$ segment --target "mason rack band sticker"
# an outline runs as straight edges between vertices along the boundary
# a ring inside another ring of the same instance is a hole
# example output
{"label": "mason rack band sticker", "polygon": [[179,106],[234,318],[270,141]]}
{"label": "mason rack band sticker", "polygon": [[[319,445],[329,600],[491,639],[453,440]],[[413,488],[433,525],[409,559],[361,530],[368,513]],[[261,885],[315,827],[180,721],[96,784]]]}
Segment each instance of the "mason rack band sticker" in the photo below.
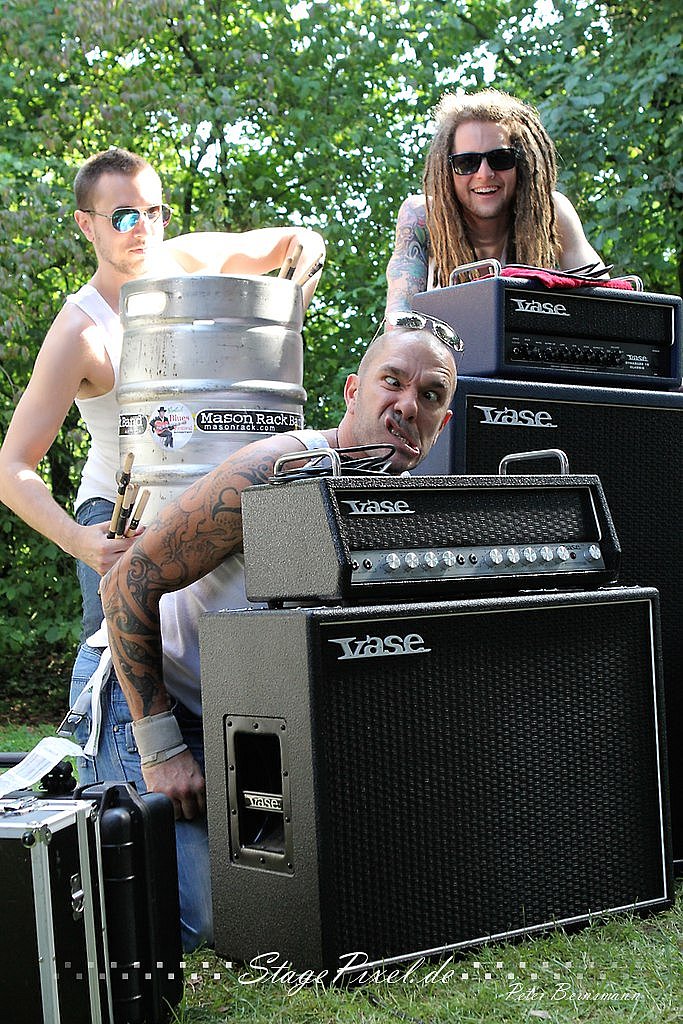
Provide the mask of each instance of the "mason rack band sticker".
{"label": "mason rack band sticker", "polygon": [[303,416],[297,413],[274,410],[259,410],[258,409],[203,409],[196,413],[196,428],[202,432],[243,433],[260,433],[269,434],[301,429],[303,425]]}

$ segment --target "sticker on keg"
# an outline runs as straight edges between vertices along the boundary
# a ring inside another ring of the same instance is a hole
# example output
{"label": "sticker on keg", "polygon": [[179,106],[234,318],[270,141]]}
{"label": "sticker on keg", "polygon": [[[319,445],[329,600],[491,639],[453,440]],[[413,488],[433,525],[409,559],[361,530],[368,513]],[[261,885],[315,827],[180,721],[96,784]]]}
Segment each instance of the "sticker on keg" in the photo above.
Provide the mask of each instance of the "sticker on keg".
{"label": "sticker on keg", "polygon": [[121,413],[119,417],[119,436],[135,436],[144,435],[147,428],[148,422],[147,417],[140,413],[129,414]]}
{"label": "sticker on keg", "polygon": [[194,428],[192,413],[185,405],[177,403],[167,406],[158,406],[149,421],[149,427],[154,441],[157,446],[167,449],[180,449],[191,439]]}
{"label": "sticker on keg", "polygon": [[203,409],[196,413],[196,428],[204,432],[243,433],[253,433],[270,434],[300,429],[304,426],[302,414],[278,410],[240,409]]}

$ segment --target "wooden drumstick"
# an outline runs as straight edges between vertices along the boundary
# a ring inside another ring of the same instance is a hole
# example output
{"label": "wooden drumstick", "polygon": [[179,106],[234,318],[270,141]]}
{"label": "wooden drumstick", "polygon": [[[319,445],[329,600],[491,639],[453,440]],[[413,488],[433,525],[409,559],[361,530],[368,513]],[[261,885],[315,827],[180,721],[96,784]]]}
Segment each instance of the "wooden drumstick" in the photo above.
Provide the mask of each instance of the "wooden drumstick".
{"label": "wooden drumstick", "polygon": [[284,276],[286,279],[290,280],[294,277],[303,249],[303,245],[298,243],[291,258],[291,263]]}
{"label": "wooden drumstick", "polygon": [[132,511],[133,506],[139,485],[134,483],[129,483],[126,488],[115,534],[116,538],[125,536],[127,523]]}
{"label": "wooden drumstick", "polygon": [[320,256],[305,272],[296,279],[298,284],[302,284],[314,277],[324,266],[324,259]]}
{"label": "wooden drumstick", "polygon": [[137,530],[144,511],[150,496],[150,491],[147,489],[143,489],[141,493],[134,513],[125,536],[129,536]]}
{"label": "wooden drumstick", "polygon": [[107,539],[112,539],[116,536],[116,532],[127,486],[130,482],[132,466],[134,459],[134,453],[129,451],[125,457],[122,469],[119,475],[117,495],[107,535]]}

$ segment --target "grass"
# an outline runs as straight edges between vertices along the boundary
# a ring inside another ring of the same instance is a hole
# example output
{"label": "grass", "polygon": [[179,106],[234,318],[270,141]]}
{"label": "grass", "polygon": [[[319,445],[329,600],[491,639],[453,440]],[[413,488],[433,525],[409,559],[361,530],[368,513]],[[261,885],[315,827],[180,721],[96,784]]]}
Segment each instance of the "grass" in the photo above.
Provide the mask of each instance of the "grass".
{"label": "grass", "polygon": [[[346,989],[312,985],[301,987],[301,976],[266,977],[245,965],[233,965],[209,950],[199,951],[185,960],[185,996],[172,1015],[172,1024],[447,1024],[535,1024],[538,1020],[558,1024],[682,1024],[683,1015],[683,884],[678,885],[676,905],[670,910],[644,918],[625,914],[606,917],[573,934],[557,933],[520,943],[485,947],[443,962],[427,964],[414,971],[409,963],[395,967],[381,979]],[[5,726],[0,726],[0,750],[29,750],[44,735],[54,734],[54,726]]]}
{"label": "grass", "polygon": [[266,979],[244,965],[231,967],[212,953],[198,953],[186,959],[186,995],[173,1020],[179,1024],[219,1024],[275,1022],[281,1024],[437,1024],[456,1021],[465,1024],[506,1024],[541,1021],[563,1024],[632,1022],[636,1024],[681,1024],[683,1000],[683,887],[679,887],[677,903],[671,911],[645,918],[628,915],[612,916],[571,935],[561,932],[517,944],[486,947],[440,965],[434,962],[407,976],[409,964],[402,965],[395,978],[346,990],[312,986],[298,990],[297,979]]}
{"label": "grass", "polygon": [[0,727],[0,752],[27,752],[33,748],[41,738],[55,734],[55,725],[48,723],[33,725],[22,724],[16,725],[3,723]]}

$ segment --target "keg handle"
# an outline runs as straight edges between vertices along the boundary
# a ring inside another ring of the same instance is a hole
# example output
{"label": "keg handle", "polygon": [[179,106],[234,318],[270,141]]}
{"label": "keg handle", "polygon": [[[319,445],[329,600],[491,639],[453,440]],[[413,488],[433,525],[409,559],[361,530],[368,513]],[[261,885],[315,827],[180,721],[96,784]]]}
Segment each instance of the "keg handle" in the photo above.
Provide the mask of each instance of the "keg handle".
{"label": "keg handle", "polygon": [[143,316],[161,316],[166,308],[168,301],[168,293],[158,289],[151,291],[144,291],[125,296],[125,313],[128,318],[133,318]]}
{"label": "keg handle", "polygon": [[300,451],[284,454],[275,461],[273,469],[273,478],[286,475],[282,468],[287,464],[294,462],[300,463],[304,462],[306,466],[300,467],[300,473],[308,467],[313,467],[325,458],[331,463],[332,471],[329,475],[336,476],[341,476],[341,459],[336,449],[328,448],[321,448],[307,451]]}
{"label": "keg handle", "polygon": [[544,449],[546,450],[529,451],[509,454],[501,459],[498,472],[502,476],[506,476],[508,464],[515,461],[532,460],[540,458],[546,458],[555,457],[559,460],[560,466],[560,475],[569,475],[569,461],[565,452],[559,449]]}
{"label": "keg handle", "polygon": [[485,268],[490,272],[483,276],[492,276],[497,277],[501,275],[502,267],[501,262],[494,258],[489,258],[482,260],[473,262],[456,267],[451,273],[449,279],[449,285],[455,285],[458,277],[467,272],[478,271]]}

